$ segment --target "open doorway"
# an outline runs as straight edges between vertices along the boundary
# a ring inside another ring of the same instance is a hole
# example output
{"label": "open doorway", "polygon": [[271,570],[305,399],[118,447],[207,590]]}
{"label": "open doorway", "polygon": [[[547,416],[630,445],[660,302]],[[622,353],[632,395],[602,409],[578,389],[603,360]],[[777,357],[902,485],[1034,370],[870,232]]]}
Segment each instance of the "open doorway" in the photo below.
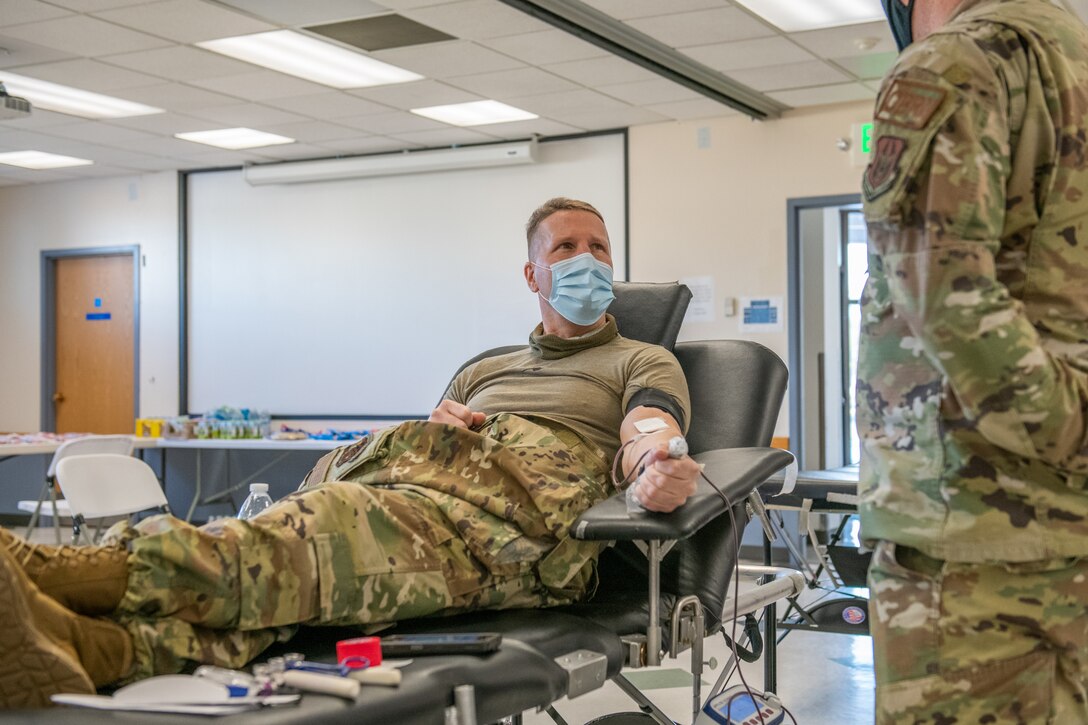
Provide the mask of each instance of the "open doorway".
{"label": "open doorway", "polygon": [[867,235],[858,194],[788,200],[788,209],[790,420],[791,447],[804,470],[825,469],[858,463],[860,452],[854,419],[854,395],[860,314],[860,297],[867,272]]}

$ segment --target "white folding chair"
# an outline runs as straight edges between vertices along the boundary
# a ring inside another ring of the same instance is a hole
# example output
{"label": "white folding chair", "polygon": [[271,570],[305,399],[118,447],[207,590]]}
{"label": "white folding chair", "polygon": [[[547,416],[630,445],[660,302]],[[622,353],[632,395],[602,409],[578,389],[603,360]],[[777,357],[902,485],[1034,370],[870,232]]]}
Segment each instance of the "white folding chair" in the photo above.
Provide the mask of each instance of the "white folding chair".
{"label": "white folding chair", "polygon": [[73,543],[77,543],[87,520],[126,515],[152,509],[170,512],[167,499],[152,468],[140,459],[116,454],[91,454],[66,458],[57,465],[56,480],[70,507],[73,521]]}
{"label": "white folding chair", "polygon": [[[85,437],[66,441],[55,452],[48,468],[46,479],[37,500],[20,500],[17,505],[18,510],[31,513],[31,518],[26,531],[26,539],[30,538],[42,516],[52,516],[57,545],[61,545],[61,539],[59,518],[63,517],[70,518],[72,514],[68,502],[56,497],[56,473],[58,464],[64,459],[70,456],[93,454],[112,454],[131,456],[135,442],[132,436],[122,435],[102,435]],[[43,505],[47,495],[51,504],[43,510]]]}

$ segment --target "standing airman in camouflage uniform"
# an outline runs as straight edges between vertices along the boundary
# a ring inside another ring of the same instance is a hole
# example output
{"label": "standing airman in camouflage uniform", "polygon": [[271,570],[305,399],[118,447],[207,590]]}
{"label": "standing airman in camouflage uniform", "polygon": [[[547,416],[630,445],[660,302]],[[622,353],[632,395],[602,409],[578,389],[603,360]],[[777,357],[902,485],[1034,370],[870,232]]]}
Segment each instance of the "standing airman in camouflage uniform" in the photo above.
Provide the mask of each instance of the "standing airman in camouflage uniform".
{"label": "standing airman in camouflage uniform", "polygon": [[862,536],[876,546],[870,577],[879,723],[1088,723],[1088,301],[1088,33],[1081,22],[1045,0],[884,0],[902,54],[877,98],[874,153],[862,183],[870,238],[869,277],[862,299],[862,328],[857,381],[858,429],[862,440],[861,495]]}
{"label": "standing airman in camouflage uniform", "polygon": [[[584,202],[554,198],[530,217],[525,277],[531,291],[539,294],[543,321],[531,335],[529,349],[482,361],[461,371],[428,421],[410,421],[334,451],[321,459],[298,490],[249,521],[221,520],[197,528],[167,515],[117,525],[106,535],[110,546],[76,552],[31,546],[0,529],[0,603],[17,613],[16,627],[0,630],[0,706],[46,705],[49,692],[88,690],[94,686],[178,671],[193,661],[241,667],[274,642],[288,639],[299,625],[379,625],[407,618],[488,608],[530,608],[575,602],[593,591],[599,543],[570,539],[569,529],[581,513],[614,492],[610,465],[618,456],[622,471],[639,471],[638,500],[649,510],[671,511],[692,495],[700,468],[690,458],[668,459],[667,440],[683,431],[691,410],[685,381],[676,359],[661,347],[623,339],[605,309],[612,298],[610,245],[600,213]],[[635,422],[658,417],[662,430],[639,435]],[[80,616],[107,613],[109,620]]]}

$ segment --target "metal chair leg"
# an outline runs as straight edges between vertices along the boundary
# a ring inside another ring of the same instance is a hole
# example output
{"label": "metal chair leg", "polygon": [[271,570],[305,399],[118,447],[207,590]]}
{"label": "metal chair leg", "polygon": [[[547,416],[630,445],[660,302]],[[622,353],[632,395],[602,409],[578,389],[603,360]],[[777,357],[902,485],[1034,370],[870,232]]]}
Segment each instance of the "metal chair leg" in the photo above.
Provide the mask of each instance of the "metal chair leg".
{"label": "metal chair leg", "polygon": [[56,491],[55,480],[50,479],[49,484],[49,490],[53,516],[53,524],[55,535],[55,541],[57,546],[61,546],[61,535],[59,523],[59,516],[56,504]]}

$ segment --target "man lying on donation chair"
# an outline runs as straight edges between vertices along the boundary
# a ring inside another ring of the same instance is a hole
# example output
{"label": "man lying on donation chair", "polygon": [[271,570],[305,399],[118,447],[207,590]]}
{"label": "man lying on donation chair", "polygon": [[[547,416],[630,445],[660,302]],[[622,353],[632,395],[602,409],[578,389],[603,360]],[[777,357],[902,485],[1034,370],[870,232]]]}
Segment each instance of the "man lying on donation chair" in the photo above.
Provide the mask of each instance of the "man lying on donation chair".
{"label": "man lying on donation chair", "polygon": [[[318,462],[297,491],[249,521],[219,520],[198,528],[167,515],[116,525],[107,535],[108,546],[84,548],[33,546],[0,529],[0,598],[12,619],[0,632],[0,706],[45,706],[54,692],[89,692],[99,686],[180,671],[193,662],[240,668],[275,642],[290,639],[298,625],[364,625],[486,608],[532,608],[572,603],[592,594],[600,542],[569,539],[569,528],[582,512],[614,493],[613,481],[638,478],[637,497],[645,509],[667,513],[693,495],[700,468],[690,457],[668,458],[667,441],[683,431],[691,413],[686,382],[677,360],[664,348],[622,338],[606,309],[613,298],[610,244],[601,213],[585,202],[556,197],[534,211],[527,226],[528,256],[523,272],[530,290],[539,296],[542,322],[530,335],[530,349],[481,360],[458,374],[428,421],[409,421],[329,453]],[[640,433],[635,422],[653,418],[657,432]]]}

